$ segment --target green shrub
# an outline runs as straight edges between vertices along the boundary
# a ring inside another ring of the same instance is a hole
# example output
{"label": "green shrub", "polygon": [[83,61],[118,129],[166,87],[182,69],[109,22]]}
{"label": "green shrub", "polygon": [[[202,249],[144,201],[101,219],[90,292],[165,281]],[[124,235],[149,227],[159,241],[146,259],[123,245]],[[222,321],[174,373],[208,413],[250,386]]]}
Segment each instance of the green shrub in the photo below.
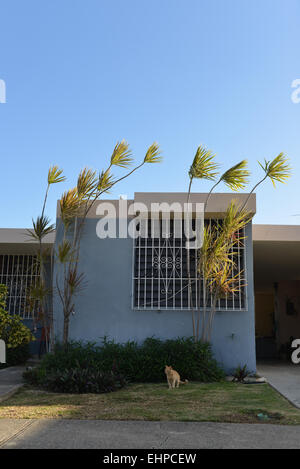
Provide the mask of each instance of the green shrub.
{"label": "green shrub", "polygon": [[6,368],[7,367],[21,365],[25,364],[30,357],[31,356],[29,348],[29,344],[25,344],[14,348],[7,348],[6,359],[6,363],[0,364],[0,369]]}
{"label": "green shrub", "polygon": [[21,365],[25,364],[30,357],[29,344],[24,344],[14,348],[8,348],[7,351],[7,365],[10,366]]}
{"label": "green shrub", "polygon": [[23,364],[27,361],[30,356],[28,343],[35,339],[29,328],[24,325],[19,315],[11,315],[5,310],[7,293],[7,287],[4,285],[0,285],[0,339],[4,340],[6,345],[6,364],[0,364],[0,368]]}
{"label": "green shrub", "polygon": [[104,339],[101,346],[92,343],[72,342],[65,347],[61,345],[56,346],[54,352],[49,354],[44,357],[39,368],[36,372],[35,378],[41,385],[47,380],[47,376],[73,369],[82,369],[95,370],[109,373],[113,370],[123,375],[131,382],[160,382],[165,379],[164,370],[165,365],[172,365],[174,369],[178,371],[183,379],[207,382],[220,380],[224,378],[224,373],[212,356],[210,344],[195,343],[192,338],[180,338],[163,341],[158,339],[148,338],[140,345],[133,341],[120,344]]}
{"label": "green shrub", "polygon": [[19,315],[10,315],[5,309],[7,293],[7,287],[4,285],[0,285],[0,339],[4,340],[6,344],[7,348],[15,348],[19,346],[28,344],[30,342],[35,339],[31,332],[29,328],[24,325]]}
{"label": "green shrub", "polygon": [[52,371],[50,374],[46,374],[39,368],[34,368],[24,372],[23,377],[28,384],[44,388],[50,391],[64,393],[106,393],[115,391],[125,386],[127,382],[125,378],[120,374],[113,371],[107,372],[102,372],[93,368],[82,368],[78,367],[69,369]]}
{"label": "green shrub", "polygon": [[44,368],[39,366],[40,367],[29,368],[23,373],[23,377],[27,384],[29,384],[38,387],[42,387],[46,377],[47,372],[46,372]]}
{"label": "green shrub", "polygon": [[50,391],[65,393],[106,393],[115,391],[122,388],[126,385],[126,380],[122,375],[114,373],[113,371],[109,372],[102,372],[96,369],[73,368],[63,371],[58,370],[47,376],[44,382],[44,387]]}

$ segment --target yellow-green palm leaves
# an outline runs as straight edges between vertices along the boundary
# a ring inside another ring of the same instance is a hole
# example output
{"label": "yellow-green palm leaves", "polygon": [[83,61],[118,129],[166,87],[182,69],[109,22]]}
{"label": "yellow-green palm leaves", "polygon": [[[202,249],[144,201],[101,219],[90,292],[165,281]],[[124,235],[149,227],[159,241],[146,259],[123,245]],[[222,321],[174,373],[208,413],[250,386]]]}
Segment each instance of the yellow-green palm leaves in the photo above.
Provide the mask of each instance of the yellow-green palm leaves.
{"label": "yellow-green palm leaves", "polygon": [[61,217],[64,223],[69,224],[73,219],[79,215],[80,210],[82,206],[82,199],[78,196],[77,187],[65,192],[62,196],[59,202],[60,207]]}
{"label": "yellow-green palm leaves", "polygon": [[49,168],[48,175],[48,183],[49,185],[59,183],[65,181],[65,176],[63,176],[63,170],[58,167],[59,166],[53,166]]}
{"label": "yellow-green palm leaves", "polygon": [[111,174],[109,169],[105,170],[107,171],[102,171],[99,177],[98,182],[97,189],[99,193],[104,193],[104,192],[108,193],[110,188],[112,187],[115,181],[113,175]]}
{"label": "yellow-green palm leaves", "polygon": [[215,180],[217,174],[218,164],[214,162],[215,154],[211,150],[207,149],[203,146],[200,145],[197,149],[194,159],[189,171],[189,175],[190,179],[196,178],[199,179]]}
{"label": "yellow-green palm leaves", "polygon": [[274,187],[275,187],[275,182],[285,183],[287,179],[291,176],[291,168],[288,162],[288,159],[282,151],[277,157],[270,161],[264,160],[264,164],[259,162],[259,164],[265,173],[265,177],[269,177],[271,180]]}
{"label": "yellow-green palm leaves", "polygon": [[247,160],[243,160],[238,163],[226,171],[220,178],[219,182],[224,182],[231,190],[236,191],[244,189],[247,184],[249,180],[250,173],[247,169]]}
{"label": "yellow-green palm leaves", "polygon": [[144,163],[158,163],[162,161],[162,158],[158,143],[157,145],[157,142],[154,142],[148,149],[145,156],[144,161]]}
{"label": "yellow-green palm leaves", "polygon": [[117,143],[113,151],[111,158],[111,165],[120,166],[118,167],[126,168],[134,161],[131,157],[132,152],[131,151],[129,147],[129,144],[124,140],[120,141],[122,142],[117,142]]}
{"label": "yellow-green palm leaves", "polygon": [[86,198],[91,196],[95,190],[97,182],[97,180],[96,171],[94,171],[88,168],[84,168],[84,169],[80,171],[77,181],[77,192],[79,197]]}
{"label": "yellow-green palm leaves", "polygon": [[[235,257],[238,251],[235,247],[243,245],[244,237],[240,232],[251,219],[251,213],[241,209],[232,201],[226,212],[225,216],[221,223],[211,222],[204,230],[204,237],[202,247],[199,252],[198,273],[203,278],[204,290],[204,309],[202,323],[202,341],[210,341],[213,320],[216,309],[217,302],[225,295],[238,293],[243,285],[244,287],[243,271],[239,270]],[[207,301],[211,299],[211,304],[208,319],[206,316]],[[211,296],[206,295],[207,288]],[[198,319],[197,331],[198,330],[200,319]]]}

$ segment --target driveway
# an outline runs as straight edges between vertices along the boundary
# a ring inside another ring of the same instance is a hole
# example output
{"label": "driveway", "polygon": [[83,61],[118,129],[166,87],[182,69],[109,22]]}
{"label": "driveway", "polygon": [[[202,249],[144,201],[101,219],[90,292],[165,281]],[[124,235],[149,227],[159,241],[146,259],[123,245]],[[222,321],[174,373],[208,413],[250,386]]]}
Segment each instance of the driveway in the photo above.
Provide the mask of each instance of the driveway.
{"label": "driveway", "polygon": [[258,362],[257,367],[257,371],[260,375],[265,377],[271,386],[273,387],[293,404],[300,409],[300,364],[296,365],[288,362],[274,361],[266,361],[264,362]]}
{"label": "driveway", "polygon": [[11,367],[0,370],[0,402],[5,399],[6,399],[10,396],[15,392],[24,384],[22,376],[26,368],[21,366],[14,366],[16,367]]}
{"label": "driveway", "polygon": [[28,420],[0,419],[0,449],[43,449],[48,448],[71,449],[166,449],[245,448],[269,448],[273,449],[300,448],[300,426],[288,426],[267,424],[235,424],[195,422],[151,422],[121,421],[79,420],[50,419]]}

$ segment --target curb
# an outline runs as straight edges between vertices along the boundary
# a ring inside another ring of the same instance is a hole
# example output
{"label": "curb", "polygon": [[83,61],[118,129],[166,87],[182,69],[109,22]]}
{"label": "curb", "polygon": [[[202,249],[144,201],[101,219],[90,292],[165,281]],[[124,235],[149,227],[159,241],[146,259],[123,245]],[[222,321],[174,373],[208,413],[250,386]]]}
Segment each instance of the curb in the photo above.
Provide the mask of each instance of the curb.
{"label": "curb", "polygon": [[14,386],[11,390],[4,394],[0,396],[0,403],[6,400],[15,394],[20,388],[24,386],[23,382],[22,384],[18,384]]}

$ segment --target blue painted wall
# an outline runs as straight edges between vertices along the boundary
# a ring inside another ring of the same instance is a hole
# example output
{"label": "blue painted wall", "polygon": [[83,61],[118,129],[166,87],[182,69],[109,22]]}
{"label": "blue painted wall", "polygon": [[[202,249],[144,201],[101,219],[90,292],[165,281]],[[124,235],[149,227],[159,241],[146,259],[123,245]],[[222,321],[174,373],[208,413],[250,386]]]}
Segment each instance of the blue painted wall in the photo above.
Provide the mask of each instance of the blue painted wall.
{"label": "blue painted wall", "polygon": [[[100,342],[105,335],[119,342],[130,340],[141,341],[147,337],[154,336],[164,339],[192,335],[191,311],[171,310],[132,310],[132,269],[133,243],[132,239],[109,239],[101,240],[96,235],[96,226],[98,219],[87,219],[81,244],[80,269],[84,273],[87,284],[85,290],[77,297],[75,313],[70,322],[70,339],[80,339]],[[212,341],[215,357],[223,366],[227,372],[232,371],[238,364],[245,365],[254,372],[256,368],[255,345],[253,275],[252,229],[250,224],[246,229],[246,236],[247,295],[248,311],[230,311],[217,313],[215,318]],[[54,324],[56,337],[61,341],[63,328],[63,317],[58,297],[54,295]],[[57,232],[58,241],[60,236]]]}

